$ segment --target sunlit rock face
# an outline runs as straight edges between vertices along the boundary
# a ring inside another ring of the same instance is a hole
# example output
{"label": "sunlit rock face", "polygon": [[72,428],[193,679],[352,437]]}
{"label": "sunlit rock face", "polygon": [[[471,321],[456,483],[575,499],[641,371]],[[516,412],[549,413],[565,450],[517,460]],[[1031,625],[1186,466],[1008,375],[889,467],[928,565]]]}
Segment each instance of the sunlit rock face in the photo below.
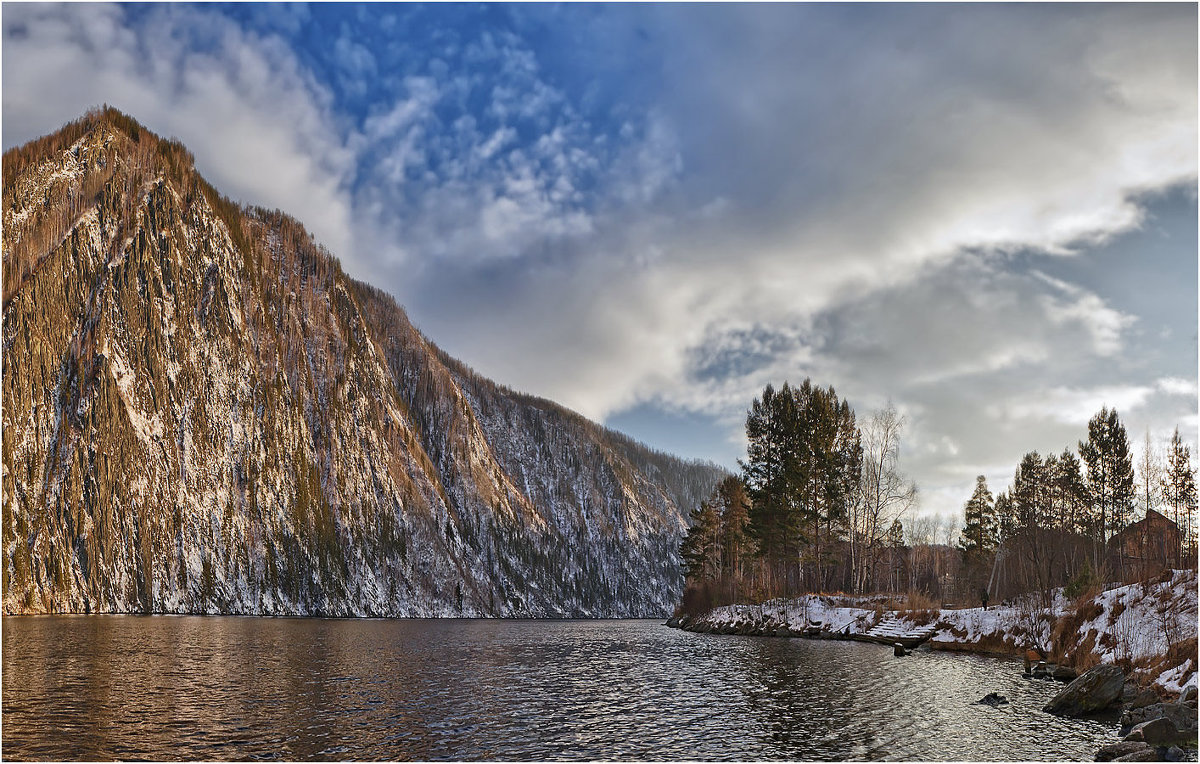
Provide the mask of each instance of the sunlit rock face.
{"label": "sunlit rock face", "polygon": [[3,612],[163,612],[407,616],[663,616],[678,600],[681,578],[677,549],[688,511],[711,491],[722,470],[661,455],[547,401],[516,393],[477,375],[423,338],[390,296],[350,278],[296,221],[276,212],[242,209],[224,199],[195,173],[190,154],[112,110],[95,113],[3,159]]}

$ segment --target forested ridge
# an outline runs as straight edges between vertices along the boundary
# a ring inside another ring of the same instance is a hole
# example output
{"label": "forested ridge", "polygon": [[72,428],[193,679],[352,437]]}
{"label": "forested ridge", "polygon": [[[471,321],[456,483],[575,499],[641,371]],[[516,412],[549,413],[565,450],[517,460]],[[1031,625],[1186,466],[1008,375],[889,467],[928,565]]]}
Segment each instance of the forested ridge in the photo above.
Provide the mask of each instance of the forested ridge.
{"label": "forested ridge", "polygon": [[661,455],[555,405],[495,385],[447,356],[416,330],[391,296],[351,278],[299,223],[280,211],[241,206],[222,196],[199,175],[181,142],[159,138],[128,116],[107,107],[4,155],[3,598],[5,612],[207,612],[352,615],[648,616],[668,613],[683,584],[677,550],[689,509],[711,491],[723,469]]}

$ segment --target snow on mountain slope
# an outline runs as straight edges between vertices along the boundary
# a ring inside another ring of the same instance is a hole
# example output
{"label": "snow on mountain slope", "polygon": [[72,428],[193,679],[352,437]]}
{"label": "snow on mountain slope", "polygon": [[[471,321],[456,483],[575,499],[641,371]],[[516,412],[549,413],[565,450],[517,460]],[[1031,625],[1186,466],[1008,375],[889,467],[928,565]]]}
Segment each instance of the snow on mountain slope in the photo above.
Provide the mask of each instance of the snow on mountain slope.
{"label": "snow on mountain slope", "polygon": [[238,208],[202,181],[182,145],[157,138],[126,116],[106,109],[4,156],[3,492],[4,612],[181,612],[358,615],[660,616],[669,612],[682,585],[677,550],[688,512],[723,474],[716,466],[683,462],[649,450],[551,403],[503,389],[447,357],[416,331],[390,296],[349,278],[297,223],[279,212]]}

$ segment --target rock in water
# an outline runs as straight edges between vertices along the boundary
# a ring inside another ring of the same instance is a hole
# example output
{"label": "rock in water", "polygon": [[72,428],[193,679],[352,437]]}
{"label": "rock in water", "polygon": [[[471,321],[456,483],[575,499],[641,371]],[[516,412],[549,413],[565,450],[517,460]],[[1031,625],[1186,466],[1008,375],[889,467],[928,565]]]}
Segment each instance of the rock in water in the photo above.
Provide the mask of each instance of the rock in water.
{"label": "rock in water", "polygon": [[1027,649],[1024,654],[1024,673],[1027,675],[1031,675],[1033,666],[1042,660],[1041,654],[1035,650]]}
{"label": "rock in water", "polygon": [[1160,717],[1137,725],[1132,729],[1126,739],[1130,741],[1141,741],[1153,746],[1168,746],[1186,741],[1186,737],[1169,718]]}
{"label": "rock in water", "polygon": [[995,707],[996,706],[1003,705],[1008,703],[1007,697],[994,692],[988,694],[979,700],[978,703]]}
{"label": "rock in water", "polygon": [[1145,722],[1160,718],[1169,719],[1177,729],[1191,737],[1195,737],[1197,730],[1197,721],[1195,709],[1187,705],[1172,703],[1156,703],[1151,705],[1139,708],[1127,708],[1122,714],[1120,721],[1122,737],[1129,734],[1137,726]]}
{"label": "rock in water", "polygon": [[1044,707],[1045,711],[1058,715],[1075,717],[1104,710],[1120,697],[1124,684],[1124,674],[1120,667],[1109,664],[1102,664],[1089,670],[1065,687]]}
{"label": "rock in water", "polygon": [[1068,666],[1059,665],[1052,673],[1052,677],[1057,680],[1069,682],[1078,678],[1078,674],[1075,669]]}
{"label": "rock in water", "polygon": [[1146,748],[1137,750],[1125,755],[1119,757],[1113,760],[1119,762],[1128,761],[1132,762],[1145,761],[1159,761],[1158,752],[1153,748],[1148,747]]}
{"label": "rock in water", "polygon": [[1135,752],[1150,749],[1149,745],[1141,741],[1122,741],[1101,747],[1096,753],[1095,760],[1099,762],[1113,761],[1119,758]]}
{"label": "rock in water", "polygon": [[897,657],[903,657],[907,655],[907,653],[904,647],[901,643],[894,643],[894,655]]}

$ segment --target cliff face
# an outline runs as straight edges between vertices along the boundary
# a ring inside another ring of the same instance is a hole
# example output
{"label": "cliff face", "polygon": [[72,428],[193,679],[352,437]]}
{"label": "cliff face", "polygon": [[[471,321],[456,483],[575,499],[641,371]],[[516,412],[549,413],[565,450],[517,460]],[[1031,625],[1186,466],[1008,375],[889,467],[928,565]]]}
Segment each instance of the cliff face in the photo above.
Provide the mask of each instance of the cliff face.
{"label": "cliff face", "polygon": [[238,208],[202,181],[183,146],[159,139],[123,115],[106,109],[4,156],[3,455],[3,612],[180,612],[355,615],[659,616],[670,612],[682,585],[677,550],[687,513],[722,477],[719,468],[660,455],[544,400],[523,396],[481,378],[425,340],[390,297],[353,279],[294,221],[279,213]]}

